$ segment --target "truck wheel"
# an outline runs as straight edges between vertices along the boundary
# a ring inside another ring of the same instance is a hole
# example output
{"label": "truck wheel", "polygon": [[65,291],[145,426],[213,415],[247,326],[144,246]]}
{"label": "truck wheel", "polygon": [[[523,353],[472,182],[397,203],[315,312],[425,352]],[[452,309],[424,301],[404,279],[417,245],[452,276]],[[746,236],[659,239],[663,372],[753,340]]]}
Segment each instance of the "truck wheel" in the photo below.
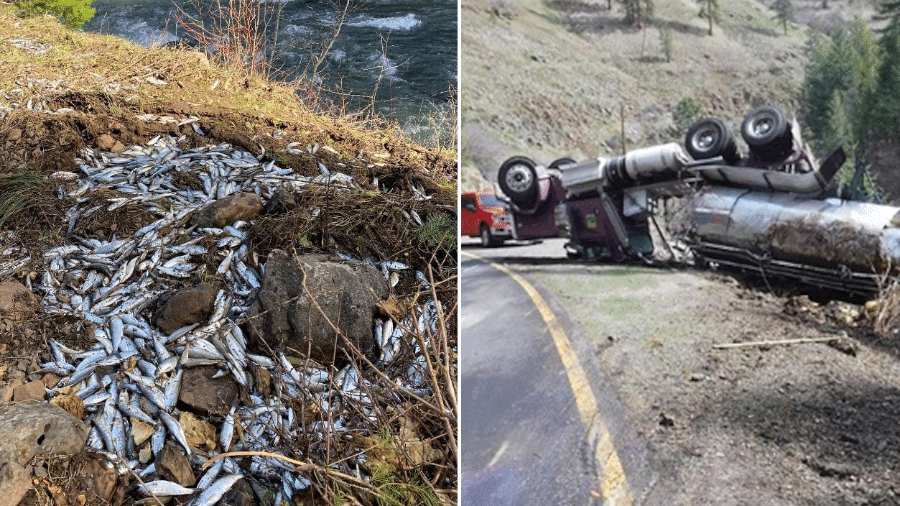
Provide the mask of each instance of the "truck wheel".
{"label": "truck wheel", "polygon": [[777,108],[770,106],[764,106],[750,111],[742,122],[741,134],[755,156],[764,161],[771,162],[781,161],[791,154],[793,146],[790,126],[782,112]]}
{"label": "truck wheel", "polygon": [[486,248],[494,246],[497,243],[491,234],[489,227],[486,224],[482,224],[480,228],[480,238],[482,247]]}
{"label": "truck wheel", "polygon": [[517,206],[524,208],[533,208],[537,202],[537,178],[536,165],[530,158],[519,156],[507,159],[501,166],[498,173],[498,182],[501,189]]}
{"label": "truck wheel", "polygon": [[562,166],[577,163],[572,159],[567,157],[563,157],[554,161],[550,164],[548,168],[553,169],[560,169]]}
{"label": "truck wheel", "polygon": [[685,146],[688,153],[695,159],[707,159],[722,156],[726,163],[733,164],[739,160],[739,156],[734,138],[722,121],[714,118],[706,118],[695,122],[689,129],[685,138]]}

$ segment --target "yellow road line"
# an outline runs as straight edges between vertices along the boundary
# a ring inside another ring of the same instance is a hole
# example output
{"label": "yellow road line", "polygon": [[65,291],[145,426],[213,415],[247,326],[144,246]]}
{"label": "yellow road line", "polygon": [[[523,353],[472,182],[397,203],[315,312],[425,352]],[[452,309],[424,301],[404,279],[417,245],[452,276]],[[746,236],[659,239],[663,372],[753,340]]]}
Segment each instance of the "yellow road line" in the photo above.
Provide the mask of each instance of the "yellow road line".
{"label": "yellow road line", "polygon": [[598,416],[599,412],[598,403],[584,371],[562,325],[538,291],[522,276],[506,267],[487,260],[477,255],[462,251],[463,255],[482,261],[513,279],[529,296],[546,324],[566,372],[582,422],[587,426],[594,428],[592,437],[597,443],[595,450],[595,459],[600,472],[599,492],[604,500],[605,506],[628,506],[633,504],[633,497],[619,457],[615,449],[611,435]]}

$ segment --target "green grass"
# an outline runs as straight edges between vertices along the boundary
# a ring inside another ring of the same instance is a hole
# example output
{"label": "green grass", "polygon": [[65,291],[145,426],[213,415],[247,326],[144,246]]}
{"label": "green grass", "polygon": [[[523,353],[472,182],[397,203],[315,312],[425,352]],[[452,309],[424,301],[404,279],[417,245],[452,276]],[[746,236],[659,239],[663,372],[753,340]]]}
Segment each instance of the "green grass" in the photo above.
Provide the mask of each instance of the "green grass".
{"label": "green grass", "polygon": [[9,175],[0,175],[0,230],[4,229],[18,215],[22,215],[26,212],[35,208],[52,195],[48,195],[51,191],[46,183],[37,171],[26,171]]}

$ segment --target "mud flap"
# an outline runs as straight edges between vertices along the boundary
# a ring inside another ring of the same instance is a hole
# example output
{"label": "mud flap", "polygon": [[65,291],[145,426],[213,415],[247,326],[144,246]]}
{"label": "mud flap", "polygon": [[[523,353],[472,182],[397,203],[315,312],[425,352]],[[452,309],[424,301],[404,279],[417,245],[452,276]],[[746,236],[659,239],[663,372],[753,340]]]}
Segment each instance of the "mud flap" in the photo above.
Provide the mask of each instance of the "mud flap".
{"label": "mud flap", "polygon": [[606,214],[607,220],[610,224],[620,245],[623,250],[627,249],[630,245],[628,235],[625,226],[620,217],[613,202],[606,193],[601,193],[601,198],[603,209]]}
{"label": "mud flap", "polygon": [[817,175],[817,179],[822,189],[825,190],[828,184],[837,173],[846,160],[846,155],[842,147],[840,147],[830,155],[820,167]]}

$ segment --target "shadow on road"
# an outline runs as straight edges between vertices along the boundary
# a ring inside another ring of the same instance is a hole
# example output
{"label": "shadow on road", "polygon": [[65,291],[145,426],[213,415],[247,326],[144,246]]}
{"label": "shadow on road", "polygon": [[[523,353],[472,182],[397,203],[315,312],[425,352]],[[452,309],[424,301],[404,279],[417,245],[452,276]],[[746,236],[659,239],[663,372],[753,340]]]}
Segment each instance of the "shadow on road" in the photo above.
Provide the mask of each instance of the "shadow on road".
{"label": "shadow on road", "polygon": [[460,249],[482,250],[494,251],[502,248],[517,248],[531,246],[542,243],[539,241],[520,241],[518,242],[508,241],[503,244],[504,245],[499,247],[485,248],[478,243],[460,243]]}

